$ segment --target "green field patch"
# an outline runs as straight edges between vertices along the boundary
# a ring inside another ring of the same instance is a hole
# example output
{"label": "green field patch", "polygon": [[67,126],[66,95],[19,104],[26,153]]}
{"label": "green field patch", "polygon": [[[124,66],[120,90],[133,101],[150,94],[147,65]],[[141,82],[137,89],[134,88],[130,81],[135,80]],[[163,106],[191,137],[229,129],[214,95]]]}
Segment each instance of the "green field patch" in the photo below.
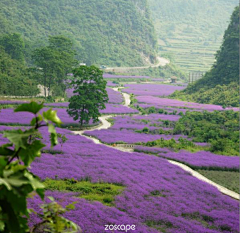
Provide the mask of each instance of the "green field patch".
{"label": "green field patch", "polygon": [[77,193],[76,196],[80,198],[83,198],[90,201],[96,201],[100,202],[105,205],[110,206],[114,206],[114,199],[115,197],[123,192],[124,188],[123,186],[118,184],[100,183],[92,183],[88,181],[78,181],[73,179],[59,180],[47,179],[43,182],[47,190],[66,192],[73,192]]}
{"label": "green field patch", "polygon": [[231,190],[237,193],[239,193],[239,172],[229,171],[224,171],[206,170],[195,170],[198,172],[209,179]]}

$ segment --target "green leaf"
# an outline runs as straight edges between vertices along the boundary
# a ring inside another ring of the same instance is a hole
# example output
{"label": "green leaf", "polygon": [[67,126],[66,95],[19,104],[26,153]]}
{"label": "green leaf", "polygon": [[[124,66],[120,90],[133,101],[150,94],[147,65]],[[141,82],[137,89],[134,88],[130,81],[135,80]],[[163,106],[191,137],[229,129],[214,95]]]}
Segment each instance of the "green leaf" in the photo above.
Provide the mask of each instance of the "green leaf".
{"label": "green leaf", "polygon": [[14,112],[29,112],[35,114],[37,114],[43,107],[43,103],[39,104],[35,102],[32,101],[32,102],[24,104],[22,104],[15,109]]}
{"label": "green leaf", "polygon": [[52,202],[56,201],[55,200],[52,196],[48,196],[48,199]]}
{"label": "green leaf", "polygon": [[40,190],[40,189],[44,189],[45,187],[39,180],[38,178],[31,173],[26,170],[25,171],[24,176],[29,180],[32,187],[34,191],[37,191],[41,193]]}
{"label": "green leaf", "polygon": [[[8,169],[3,171],[3,176],[0,180],[0,185],[4,185],[7,189],[8,190],[12,192],[8,194],[18,195],[18,198],[22,198],[24,195],[26,196],[33,191],[37,191],[40,195],[42,198],[42,193],[41,189],[44,189],[45,186],[40,182],[38,178],[28,171],[25,166],[15,163],[11,163],[8,168]],[[15,199],[13,195],[10,199]]]}
{"label": "green leaf", "polygon": [[58,125],[60,125],[62,123],[60,119],[57,115],[57,111],[50,109],[45,112],[43,112],[43,116],[45,121],[47,122],[50,121]]}
{"label": "green leaf", "polygon": [[28,131],[23,131],[21,129],[15,130],[14,130],[6,132],[5,131],[3,136],[7,138],[11,142],[15,145],[15,150],[18,150],[21,146],[21,148],[26,149],[27,144],[27,140],[29,136],[37,132],[38,131],[34,129],[26,130]]}
{"label": "green leaf", "polygon": [[52,147],[58,144],[57,135],[56,130],[54,126],[55,125],[50,124],[48,127],[48,130],[50,134],[51,146]]}
{"label": "green leaf", "polygon": [[12,188],[11,186],[8,182],[8,181],[2,178],[0,178],[0,186],[3,185],[9,190],[13,189]]}
{"label": "green leaf", "polygon": [[35,125],[37,121],[40,122],[43,120],[43,117],[39,114],[37,117],[33,118],[30,124],[32,125],[30,126],[35,126]]}
{"label": "green leaf", "polygon": [[19,155],[19,156],[23,162],[24,162],[25,166],[29,166],[35,158],[36,157],[40,157],[41,153],[41,149],[47,145],[43,144],[40,140],[35,140],[35,141],[26,148],[28,149],[24,149],[20,150]]}
{"label": "green leaf", "polygon": [[5,157],[0,157],[0,172],[1,170],[0,174],[2,172],[3,168],[7,165],[7,161]]}
{"label": "green leaf", "polygon": [[0,147],[0,157],[1,155],[4,156],[9,156],[13,155],[14,151],[10,149],[6,148],[12,146],[12,144],[10,143],[7,144],[5,144]]}
{"label": "green leaf", "polygon": [[2,219],[4,218],[1,216],[0,215],[0,232],[4,232],[5,225],[4,221],[1,220]]}
{"label": "green leaf", "polygon": [[14,233],[18,233],[23,231],[20,231],[20,223],[19,223],[17,214],[15,214],[14,210],[11,204],[7,202],[1,200],[0,203],[1,208],[2,206],[3,212],[7,212],[8,218],[8,220],[6,222],[9,232]]}

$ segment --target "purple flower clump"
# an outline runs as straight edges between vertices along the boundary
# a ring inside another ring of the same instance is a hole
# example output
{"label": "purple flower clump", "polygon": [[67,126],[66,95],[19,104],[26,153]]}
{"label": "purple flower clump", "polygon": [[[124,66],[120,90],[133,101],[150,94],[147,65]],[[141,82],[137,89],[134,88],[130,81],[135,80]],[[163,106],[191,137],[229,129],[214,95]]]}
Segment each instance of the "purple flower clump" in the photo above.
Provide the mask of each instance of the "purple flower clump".
{"label": "purple flower clump", "polygon": [[[108,88],[106,88],[108,94],[109,100],[108,104],[109,103],[121,103],[123,102],[123,98],[121,94],[121,93],[118,92],[113,90],[114,89]],[[72,95],[74,95],[73,90],[74,89],[67,89],[66,92],[69,99]]]}
{"label": "purple flower clump", "polygon": [[14,105],[12,104],[16,105],[20,104],[27,103],[27,101],[15,100],[0,100],[0,105]]}
{"label": "purple flower clump", "polygon": [[111,81],[107,81],[107,86],[114,87],[118,86],[116,85],[118,84],[116,84]]}
{"label": "purple flower clump", "polygon": [[119,104],[123,102],[123,97],[120,92],[114,91],[113,89],[109,88],[107,88],[107,91],[109,99],[108,103],[110,103]]}

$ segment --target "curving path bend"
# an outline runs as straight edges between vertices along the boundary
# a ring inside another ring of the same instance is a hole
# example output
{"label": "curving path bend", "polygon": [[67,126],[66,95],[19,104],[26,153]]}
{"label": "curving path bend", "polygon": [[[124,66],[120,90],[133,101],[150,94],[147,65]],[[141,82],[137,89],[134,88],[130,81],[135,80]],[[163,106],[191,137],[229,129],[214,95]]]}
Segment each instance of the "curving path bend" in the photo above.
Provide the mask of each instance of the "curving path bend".
{"label": "curving path bend", "polygon": [[127,72],[133,70],[138,70],[142,69],[155,68],[161,66],[163,67],[170,63],[171,62],[167,59],[162,57],[157,57],[156,60],[157,60],[156,64],[148,65],[149,66],[133,67],[108,67],[104,70],[110,72]]}
{"label": "curving path bend", "polygon": [[[204,176],[185,165],[179,162],[168,160],[168,162],[179,167],[188,172],[195,177],[215,187],[222,193],[233,198],[238,200],[240,199],[240,195],[239,194],[228,189],[210,180]],[[99,119],[102,123],[99,127],[88,130],[77,131],[73,131],[74,134],[80,135],[92,140],[95,144],[100,144],[126,152],[133,152],[133,149],[122,147],[113,147],[105,144],[96,138],[82,134],[86,131],[91,131],[96,130],[107,129],[111,127],[111,123],[106,120],[114,116],[112,115],[106,115],[108,116],[103,116],[99,117]],[[129,107],[131,101],[130,100],[130,95],[126,93],[122,93],[125,100],[125,102],[124,106]],[[118,88],[113,88],[114,91],[118,91]]]}

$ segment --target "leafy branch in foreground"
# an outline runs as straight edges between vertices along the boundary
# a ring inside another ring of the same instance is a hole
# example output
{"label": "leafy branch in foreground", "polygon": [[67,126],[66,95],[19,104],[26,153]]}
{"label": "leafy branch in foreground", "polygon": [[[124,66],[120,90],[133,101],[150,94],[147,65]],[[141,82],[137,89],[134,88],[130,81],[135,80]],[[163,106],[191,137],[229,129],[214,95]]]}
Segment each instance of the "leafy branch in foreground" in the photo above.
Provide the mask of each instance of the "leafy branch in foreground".
{"label": "leafy branch in foreground", "polygon": [[[41,156],[41,149],[45,147],[41,140],[41,134],[38,130],[43,127],[47,127],[50,134],[51,144],[52,147],[58,143],[56,130],[53,124],[60,125],[61,121],[57,116],[56,111],[50,109],[40,114],[39,112],[43,107],[43,103],[39,104],[35,102],[19,105],[15,110],[15,112],[29,112],[35,115],[31,122],[31,128],[24,130],[20,129],[4,132],[3,136],[9,140],[9,143],[5,144],[0,147],[0,228],[0,232],[7,233],[22,233],[29,232],[28,221],[30,211],[27,207],[27,198],[34,193],[37,193],[43,200],[44,196],[44,186],[39,179],[39,178],[29,171],[28,168],[35,158]],[[77,232],[77,227],[73,224],[65,224],[64,229],[68,228],[69,226]],[[37,138],[36,135],[40,135]]]}

